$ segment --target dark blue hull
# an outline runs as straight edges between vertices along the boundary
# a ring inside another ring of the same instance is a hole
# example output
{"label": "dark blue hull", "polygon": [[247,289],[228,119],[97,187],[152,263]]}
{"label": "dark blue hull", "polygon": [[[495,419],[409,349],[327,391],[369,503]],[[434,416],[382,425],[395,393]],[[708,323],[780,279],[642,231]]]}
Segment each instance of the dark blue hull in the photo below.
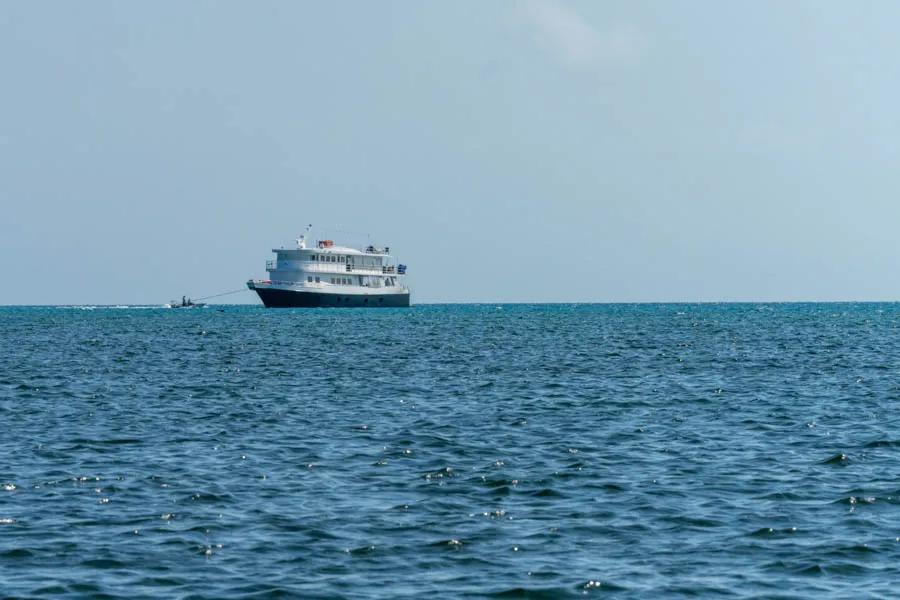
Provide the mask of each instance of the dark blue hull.
{"label": "dark blue hull", "polygon": [[286,290],[266,288],[254,288],[266,308],[325,307],[408,307],[410,303],[410,297],[409,293],[403,294],[342,295],[342,294]]}

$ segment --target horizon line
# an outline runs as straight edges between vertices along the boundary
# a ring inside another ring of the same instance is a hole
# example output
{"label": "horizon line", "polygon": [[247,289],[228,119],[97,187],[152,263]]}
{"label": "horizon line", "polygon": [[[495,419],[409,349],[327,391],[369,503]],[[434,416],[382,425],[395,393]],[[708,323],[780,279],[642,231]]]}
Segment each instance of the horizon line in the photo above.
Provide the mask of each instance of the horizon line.
{"label": "horizon line", "polygon": [[[617,305],[692,304],[696,305],[713,304],[893,304],[900,303],[900,298],[890,300],[641,300],[619,301],[588,300],[568,301],[557,300],[551,301],[429,301],[412,303],[411,306],[439,305]],[[150,307],[167,308],[167,304],[151,303],[113,303],[109,304],[93,303],[71,303],[49,304],[45,303],[29,304],[12,304],[0,303],[0,308],[18,308],[41,307],[51,308],[112,307]],[[206,306],[243,306],[250,307],[254,306],[265,308],[262,303],[206,303]]]}

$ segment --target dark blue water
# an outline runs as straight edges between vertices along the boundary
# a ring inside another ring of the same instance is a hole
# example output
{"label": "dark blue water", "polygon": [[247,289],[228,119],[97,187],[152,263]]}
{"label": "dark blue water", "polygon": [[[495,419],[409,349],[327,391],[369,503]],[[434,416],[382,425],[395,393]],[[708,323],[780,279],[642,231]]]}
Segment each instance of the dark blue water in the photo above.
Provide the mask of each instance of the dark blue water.
{"label": "dark blue water", "polygon": [[811,304],[807,305],[601,305],[429,306],[391,310],[339,309],[267,311],[261,308],[143,309],[2,308],[0,318],[0,596],[71,598],[116,597],[251,598],[302,597],[585,597],[894,597],[900,560],[900,304]]}

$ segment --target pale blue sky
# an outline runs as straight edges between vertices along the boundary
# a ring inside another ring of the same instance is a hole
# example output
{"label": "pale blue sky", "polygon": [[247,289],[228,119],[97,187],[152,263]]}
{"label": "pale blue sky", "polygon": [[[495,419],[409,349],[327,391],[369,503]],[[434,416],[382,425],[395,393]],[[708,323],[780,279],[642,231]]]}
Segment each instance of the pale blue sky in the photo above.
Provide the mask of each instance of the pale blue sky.
{"label": "pale blue sky", "polygon": [[[290,243],[308,222],[322,229],[370,232],[409,265],[414,301],[631,301],[900,299],[896,232],[900,218],[900,2],[867,2],[611,2],[538,0],[518,2],[16,2],[0,0],[0,303],[158,303],[187,292],[197,296],[238,288],[250,277],[262,278],[270,248]],[[256,302],[249,291],[233,300]]]}

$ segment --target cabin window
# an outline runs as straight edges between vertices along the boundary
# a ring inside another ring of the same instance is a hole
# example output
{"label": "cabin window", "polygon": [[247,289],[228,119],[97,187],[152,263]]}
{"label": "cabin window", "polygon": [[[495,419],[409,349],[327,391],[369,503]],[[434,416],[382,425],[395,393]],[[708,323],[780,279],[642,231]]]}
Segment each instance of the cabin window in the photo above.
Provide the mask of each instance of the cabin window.
{"label": "cabin window", "polygon": [[313,278],[312,276],[308,276],[307,281],[308,282],[313,282]]}
{"label": "cabin window", "polygon": [[309,256],[311,261],[316,261],[316,255],[313,254]]}
{"label": "cabin window", "polygon": [[331,256],[330,259],[331,262],[336,262],[337,258],[336,256]]}
{"label": "cabin window", "polygon": [[340,256],[339,258],[339,262],[344,263],[345,261],[345,256]]}
{"label": "cabin window", "polygon": [[315,282],[318,283],[320,283],[320,277],[316,276],[315,278]]}

